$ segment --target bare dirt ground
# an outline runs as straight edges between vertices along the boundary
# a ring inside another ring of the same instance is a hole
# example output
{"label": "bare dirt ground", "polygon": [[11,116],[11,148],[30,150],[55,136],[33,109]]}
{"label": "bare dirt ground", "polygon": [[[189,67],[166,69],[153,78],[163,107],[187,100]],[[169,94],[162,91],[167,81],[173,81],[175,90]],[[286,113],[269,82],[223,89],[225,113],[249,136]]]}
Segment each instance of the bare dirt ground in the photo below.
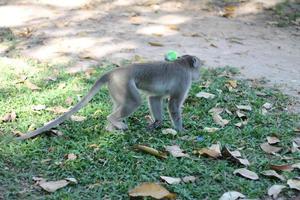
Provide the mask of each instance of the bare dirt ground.
{"label": "bare dirt ground", "polygon": [[[223,1],[205,0],[201,1],[195,0],[183,1],[139,0],[62,0],[58,1],[44,0],[10,0],[0,2],[0,27],[8,27],[18,39],[13,47],[4,45],[0,46],[0,56],[11,58],[14,52],[18,52],[19,55],[66,66],[73,72],[83,70],[96,65],[104,59],[118,63],[121,59],[146,60],[161,60],[168,50],[175,50],[182,54],[194,54],[205,60],[208,67],[231,66],[240,68],[243,77],[254,79],[259,79],[263,77],[270,81],[269,85],[274,85],[286,93],[299,99],[300,89],[300,31],[298,26],[292,26],[281,28],[273,25],[272,19],[265,9],[283,1],[277,0],[250,0],[240,4],[234,11],[233,17],[227,18],[221,16]],[[294,108],[299,110],[299,105]]]}

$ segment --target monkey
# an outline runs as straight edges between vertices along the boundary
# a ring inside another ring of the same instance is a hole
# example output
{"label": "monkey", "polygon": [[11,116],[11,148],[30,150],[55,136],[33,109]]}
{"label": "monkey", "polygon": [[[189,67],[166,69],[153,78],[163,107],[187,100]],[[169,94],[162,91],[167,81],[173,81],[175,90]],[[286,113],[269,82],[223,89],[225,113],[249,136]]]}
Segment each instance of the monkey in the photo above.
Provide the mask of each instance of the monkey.
{"label": "monkey", "polygon": [[192,82],[200,80],[200,68],[204,62],[195,56],[185,55],[177,58],[175,61],[161,61],[146,63],[142,63],[132,64],[125,67],[118,67],[102,75],[95,83],[86,95],[71,109],[59,117],[49,122],[42,127],[18,137],[21,141],[22,140],[34,137],[60,124],[88,103],[98,92],[103,85],[107,84],[110,96],[113,103],[113,108],[111,114],[107,116],[108,124],[106,128],[108,131],[117,130],[127,130],[128,126],[123,121],[129,116],[140,106],[142,101],[140,91],[144,92],[148,97],[148,102],[151,115],[153,119],[153,123],[148,126],[150,130],[161,126],[163,118],[162,100],[168,97],[168,110],[174,129],[181,132],[183,129],[181,111],[184,102],[190,89]]}

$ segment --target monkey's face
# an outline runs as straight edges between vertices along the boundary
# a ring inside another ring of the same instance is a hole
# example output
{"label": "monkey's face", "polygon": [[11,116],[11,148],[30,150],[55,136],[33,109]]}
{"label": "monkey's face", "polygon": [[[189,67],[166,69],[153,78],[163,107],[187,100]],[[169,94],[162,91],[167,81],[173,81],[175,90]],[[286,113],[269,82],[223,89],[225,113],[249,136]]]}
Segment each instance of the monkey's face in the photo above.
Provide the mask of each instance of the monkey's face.
{"label": "monkey's face", "polygon": [[192,81],[195,82],[199,81],[200,79],[200,67],[204,65],[204,61],[201,60],[195,56],[191,56],[191,62],[190,60],[192,71]]}

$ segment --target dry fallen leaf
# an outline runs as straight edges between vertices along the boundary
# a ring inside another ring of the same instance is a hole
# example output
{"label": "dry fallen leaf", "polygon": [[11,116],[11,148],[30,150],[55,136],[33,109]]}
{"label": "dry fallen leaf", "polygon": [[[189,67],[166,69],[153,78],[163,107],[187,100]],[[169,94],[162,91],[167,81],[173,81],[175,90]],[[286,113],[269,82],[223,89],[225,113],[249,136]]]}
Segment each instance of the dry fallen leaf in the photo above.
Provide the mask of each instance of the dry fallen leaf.
{"label": "dry fallen leaf", "polygon": [[77,159],[77,155],[73,153],[69,153],[71,154],[67,154],[66,158],[68,159],[66,160],[76,160]]}
{"label": "dry fallen leaf", "polygon": [[45,105],[34,105],[33,107],[32,105],[32,110],[37,111],[43,110],[47,108],[46,107]]}
{"label": "dry fallen leaf", "polygon": [[282,150],[282,148],[280,147],[276,147],[271,145],[267,143],[264,143],[260,145],[261,149],[265,152],[271,154],[276,153]]}
{"label": "dry fallen leaf", "polygon": [[136,25],[140,25],[142,22],[143,21],[141,17],[139,16],[134,16],[130,18],[129,21],[131,24]]}
{"label": "dry fallen leaf", "polygon": [[275,144],[280,142],[280,141],[277,137],[273,136],[268,136],[267,138],[267,142],[270,144]]}
{"label": "dry fallen leaf", "polygon": [[268,103],[263,104],[263,106],[262,107],[268,110],[272,108],[272,104],[267,102]]}
{"label": "dry fallen leaf", "polygon": [[204,92],[200,92],[196,94],[196,97],[208,99],[212,99],[215,98],[215,95],[210,93]]}
{"label": "dry fallen leaf", "polygon": [[56,136],[63,136],[64,135],[63,132],[62,132],[58,130],[52,129],[48,131],[50,132],[50,133]]}
{"label": "dry fallen leaf", "polygon": [[64,89],[66,87],[66,83],[62,82],[64,83],[60,83],[58,86],[58,89]]}
{"label": "dry fallen leaf", "polygon": [[277,199],[277,197],[280,193],[282,190],[283,189],[287,187],[283,185],[275,185],[271,186],[268,190],[268,195],[272,197],[273,199]]}
{"label": "dry fallen leaf", "polygon": [[68,185],[70,183],[66,180],[61,180],[57,181],[53,181],[45,182],[40,182],[38,185],[45,190],[49,192],[55,192],[55,191]]}
{"label": "dry fallen leaf", "polygon": [[0,121],[5,122],[11,122],[15,121],[17,116],[16,114],[17,113],[13,111],[13,112],[5,114],[3,117],[1,117]]}
{"label": "dry fallen leaf", "polygon": [[24,82],[25,86],[33,91],[38,90],[42,89],[41,88],[32,83],[28,80],[25,80]]}
{"label": "dry fallen leaf", "polygon": [[66,104],[70,106],[70,104],[71,106],[73,102],[73,98],[69,96],[68,98],[67,96],[67,99],[65,101]]}
{"label": "dry fallen leaf", "polygon": [[211,147],[207,148],[203,148],[195,152],[198,154],[204,156],[206,156],[214,158],[218,158],[222,156],[221,151],[220,145],[219,143],[217,144],[213,144]]}
{"label": "dry fallen leaf", "polygon": [[241,153],[237,150],[233,151],[231,151],[226,147],[222,150],[222,154],[225,158],[229,158],[232,161],[243,165],[245,166],[249,166],[250,164],[250,162],[248,160],[241,157]]}
{"label": "dry fallen leaf", "polygon": [[236,105],[236,107],[240,110],[251,111],[252,109],[250,105]]}
{"label": "dry fallen leaf", "polygon": [[197,178],[194,176],[186,176],[182,178],[182,181],[185,183],[191,183],[195,182]]}
{"label": "dry fallen leaf", "polygon": [[237,174],[249,179],[254,180],[258,180],[259,178],[257,174],[256,173],[249,170],[245,168],[239,168],[241,169],[237,169],[232,173],[236,175]]}
{"label": "dry fallen leaf", "polygon": [[181,182],[181,178],[177,178],[166,176],[160,176],[160,178],[169,184],[179,184]]}
{"label": "dry fallen leaf", "polygon": [[227,125],[230,121],[222,118],[220,115],[215,114],[214,116],[213,114],[213,119],[215,123],[223,127]]}
{"label": "dry fallen leaf", "polygon": [[228,81],[229,85],[233,88],[236,88],[237,86],[237,80],[230,80]]}
{"label": "dry fallen leaf", "polygon": [[295,169],[296,168],[300,170],[300,163],[296,163],[291,166]]}
{"label": "dry fallen leaf", "polygon": [[158,184],[154,183],[143,183],[130,191],[129,192],[129,196],[132,197],[151,197],[157,199],[176,199],[176,194],[170,192],[162,186]]}
{"label": "dry fallen leaf", "polygon": [[50,107],[45,109],[48,111],[50,111],[55,113],[56,114],[62,114],[69,111],[69,109],[65,108],[64,108],[61,106],[57,106],[55,107]]}
{"label": "dry fallen leaf", "polygon": [[189,157],[189,155],[182,152],[184,151],[177,145],[173,145],[171,146],[167,146],[165,147],[166,151],[168,151],[172,156],[177,157]]}
{"label": "dry fallen leaf", "polygon": [[299,138],[298,138],[294,139],[294,141],[292,143],[291,153],[292,151],[292,153],[299,152],[300,152],[300,142],[299,140],[298,142]]}
{"label": "dry fallen leaf", "polygon": [[281,180],[282,181],[286,180],[285,179],[282,175],[279,175],[276,171],[272,170],[267,170],[260,173],[263,174],[265,176],[271,177],[275,177]]}
{"label": "dry fallen leaf", "polygon": [[223,108],[215,107],[211,109],[207,112],[210,113],[212,115],[216,114],[219,115],[225,110]]}
{"label": "dry fallen leaf", "polygon": [[272,169],[278,171],[292,171],[294,168],[290,165],[286,164],[288,165],[270,165],[270,169]]}
{"label": "dry fallen leaf", "polygon": [[287,181],[287,185],[288,184],[290,188],[295,189],[300,191],[300,180],[298,179],[290,179]]}
{"label": "dry fallen leaf", "polygon": [[244,120],[246,121],[239,122],[235,124],[234,125],[240,128],[248,124],[248,120]]}
{"label": "dry fallen leaf", "polygon": [[171,24],[167,26],[169,27],[168,28],[172,30],[179,31],[180,29],[177,25]]}
{"label": "dry fallen leaf", "polygon": [[209,128],[211,127],[204,127],[203,131],[210,133],[213,133],[219,130],[219,128],[213,127]]}
{"label": "dry fallen leaf", "polygon": [[242,198],[243,198],[247,197],[239,192],[235,191],[230,191],[225,193],[220,197],[220,199],[218,200],[236,200]]}
{"label": "dry fallen leaf", "polygon": [[167,158],[167,154],[164,152],[162,152],[150,147],[142,145],[135,145],[134,148],[150,154],[161,158]]}
{"label": "dry fallen leaf", "polygon": [[72,115],[70,118],[71,120],[77,122],[81,122],[87,119],[85,118],[87,117],[81,116]]}
{"label": "dry fallen leaf", "polygon": [[175,136],[177,133],[177,131],[171,128],[166,128],[168,129],[163,129],[162,132],[162,134],[166,135],[170,135],[168,134]]}
{"label": "dry fallen leaf", "polygon": [[236,113],[239,118],[247,118],[245,114],[242,112],[238,110],[237,109]]}
{"label": "dry fallen leaf", "polygon": [[235,17],[236,13],[235,13],[237,9],[237,7],[233,5],[228,5],[230,6],[226,6],[225,5],[224,10],[221,14],[221,16],[228,18],[232,18]]}
{"label": "dry fallen leaf", "polygon": [[163,44],[156,42],[148,42],[148,44],[152,45],[150,46],[160,47],[165,46]]}

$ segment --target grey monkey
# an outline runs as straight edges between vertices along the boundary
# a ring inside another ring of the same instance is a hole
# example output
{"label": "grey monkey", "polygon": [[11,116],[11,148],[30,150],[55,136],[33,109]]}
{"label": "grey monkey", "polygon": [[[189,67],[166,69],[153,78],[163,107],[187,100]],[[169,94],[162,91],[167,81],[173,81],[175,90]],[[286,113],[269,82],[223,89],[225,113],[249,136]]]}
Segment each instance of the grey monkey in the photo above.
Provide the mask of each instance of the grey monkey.
{"label": "grey monkey", "polygon": [[108,130],[118,129],[125,130],[129,127],[122,121],[127,117],[131,115],[141,104],[141,98],[139,90],[144,91],[148,97],[149,106],[154,123],[149,126],[151,128],[156,128],[161,125],[163,116],[162,102],[163,98],[167,97],[169,98],[168,109],[174,128],[179,131],[183,130],[181,112],[181,108],[193,81],[199,80],[200,74],[199,69],[203,64],[203,62],[195,56],[185,55],[172,62],[160,62],[133,64],[126,67],[115,68],[115,69],[105,74],[97,80],[86,96],[70,110],[54,120],[49,122],[44,126],[22,136],[18,138],[24,140],[38,135],[60,124],[88,103],[97,93],[104,84],[107,84],[111,98],[113,102],[113,109],[111,114],[107,117],[108,121]]}

